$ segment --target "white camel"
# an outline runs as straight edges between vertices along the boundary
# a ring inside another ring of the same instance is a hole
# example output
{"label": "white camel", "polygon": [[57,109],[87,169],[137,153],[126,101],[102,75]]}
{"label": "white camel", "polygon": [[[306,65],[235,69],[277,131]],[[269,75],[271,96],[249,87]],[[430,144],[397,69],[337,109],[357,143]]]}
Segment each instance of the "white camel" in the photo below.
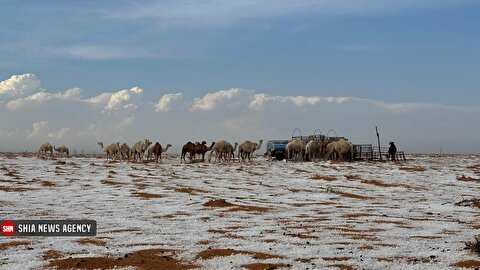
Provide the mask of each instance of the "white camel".
{"label": "white camel", "polygon": [[309,161],[313,161],[318,157],[319,153],[319,143],[318,143],[313,139],[309,141],[306,146],[305,159],[308,157]]}
{"label": "white camel", "polygon": [[227,157],[231,152],[233,148],[233,146],[228,142],[224,140],[220,140],[220,141],[214,143],[214,144],[209,154],[208,161],[211,162],[212,155],[215,154],[215,161],[213,162],[217,162],[219,159],[221,162],[222,158],[223,157]]}
{"label": "white camel", "polygon": [[347,160],[352,161],[354,160],[354,149],[353,144],[344,139],[340,139],[339,141],[332,142],[327,145],[327,151],[326,156],[329,157],[336,154],[336,158],[339,160],[343,161]]}
{"label": "white camel", "polygon": [[254,143],[248,140],[239,145],[238,156],[239,160],[245,161],[245,159],[249,159],[247,160],[251,161],[251,157],[253,154],[253,152],[261,148],[263,141],[264,140],[259,140],[259,143]]}
{"label": "white camel", "polygon": [[108,161],[109,157],[110,159],[115,158],[119,151],[118,145],[113,143],[104,148],[103,142],[98,142],[98,144],[102,149],[105,152],[107,161]]}
{"label": "white camel", "polygon": [[286,148],[286,159],[288,160],[292,160],[292,159],[296,161],[301,160],[303,160],[304,155],[305,151],[306,145],[303,141],[298,139],[294,139],[287,144],[285,150]]}
{"label": "white camel", "polygon": [[138,160],[143,161],[143,157],[145,152],[152,143],[148,139],[144,139],[144,142],[140,141],[134,144],[131,149],[131,155],[132,155],[134,160],[136,160],[137,155],[138,156]]}

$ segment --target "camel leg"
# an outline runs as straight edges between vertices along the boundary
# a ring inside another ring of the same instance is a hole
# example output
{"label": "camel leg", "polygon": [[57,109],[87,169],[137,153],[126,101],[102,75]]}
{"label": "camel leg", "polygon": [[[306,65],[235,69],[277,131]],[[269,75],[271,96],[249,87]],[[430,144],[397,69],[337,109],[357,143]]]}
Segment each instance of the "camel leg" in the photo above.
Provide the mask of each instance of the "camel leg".
{"label": "camel leg", "polygon": [[213,152],[212,150],[209,154],[208,158],[208,162],[211,163],[211,157]]}

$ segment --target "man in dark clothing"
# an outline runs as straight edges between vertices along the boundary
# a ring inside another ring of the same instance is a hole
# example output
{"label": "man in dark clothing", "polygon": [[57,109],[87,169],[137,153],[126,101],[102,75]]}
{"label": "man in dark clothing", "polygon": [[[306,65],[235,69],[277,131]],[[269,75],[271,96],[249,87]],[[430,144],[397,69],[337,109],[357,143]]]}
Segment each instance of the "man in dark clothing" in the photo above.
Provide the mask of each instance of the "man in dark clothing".
{"label": "man in dark clothing", "polygon": [[394,142],[389,142],[390,146],[388,152],[390,157],[392,161],[395,161],[395,157],[397,150],[396,146],[395,146]]}

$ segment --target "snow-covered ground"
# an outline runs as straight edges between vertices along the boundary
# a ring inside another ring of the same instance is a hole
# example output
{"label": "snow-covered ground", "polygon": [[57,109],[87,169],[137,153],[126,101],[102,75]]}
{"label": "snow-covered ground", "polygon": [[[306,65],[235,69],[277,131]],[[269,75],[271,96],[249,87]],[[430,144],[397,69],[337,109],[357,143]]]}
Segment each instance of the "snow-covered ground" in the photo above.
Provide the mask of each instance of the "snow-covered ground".
{"label": "snow-covered ground", "polygon": [[[93,238],[63,237],[9,238],[0,236],[0,269],[44,269],[54,265],[66,267],[77,258],[87,258],[70,267],[95,267],[91,260],[106,258],[117,258],[106,263],[113,268],[112,262],[119,261],[118,266],[130,268],[141,267],[144,261],[122,260],[137,251],[159,249],[169,250],[156,252],[178,262],[178,267],[196,266],[207,269],[261,269],[269,266],[288,269],[411,269],[460,269],[453,264],[470,260],[480,260],[478,255],[464,249],[466,241],[472,241],[480,228],[480,208],[458,206],[454,203],[470,198],[479,198],[480,176],[480,156],[456,155],[440,156],[420,155],[408,156],[408,162],[403,164],[358,162],[352,163],[311,162],[305,163],[272,162],[257,158],[253,163],[203,164],[180,164],[178,157],[168,156],[163,164],[148,163],[142,164],[123,162],[106,163],[103,159],[89,158],[74,158],[45,160],[29,157],[0,155],[0,219],[95,219],[98,225],[98,235]],[[467,176],[469,181],[457,180],[463,175]]]}

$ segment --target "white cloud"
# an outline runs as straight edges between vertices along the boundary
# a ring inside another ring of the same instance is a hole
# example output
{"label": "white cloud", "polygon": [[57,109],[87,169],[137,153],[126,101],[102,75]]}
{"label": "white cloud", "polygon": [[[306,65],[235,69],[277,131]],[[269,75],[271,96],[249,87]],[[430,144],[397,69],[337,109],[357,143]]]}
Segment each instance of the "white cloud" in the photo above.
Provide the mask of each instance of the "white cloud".
{"label": "white cloud", "polygon": [[157,104],[155,104],[155,111],[158,112],[168,112],[171,108],[172,103],[181,99],[182,99],[183,94],[181,93],[170,93],[162,96],[159,100]]}
{"label": "white cloud", "polygon": [[41,122],[37,122],[33,123],[32,127],[32,131],[28,134],[28,138],[32,138],[40,135],[47,132],[48,130],[48,121],[39,121]]}
{"label": "white cloud", "polygon": [[131,102],[134,97],[134,96],[139,95],[143,93],[143,89],[142,89],[138,87],[134,87],[129,90],[121,90],[113,94],[112,95],[109,100],[105,108],[107,110],[117,110],[121,108],[130,108],[135,107],[135,104],[131,103]]}
{"label": "white cloud", "polygon": [[121,59],[137,57],[148,57],[149,55],[145,53],[137,52],[132,51],[132,49],[127,49],[121,48],[117,46],[95,45],[73,45],[68,47],[58,48],[53,51],[57,54],[64,54],[77,59],[96,60],[104,60]]}
{"label": "white cloud", "polygon": [[126,109],[131,108],[136,108],[135,99],[143,93],[143,89],[136,86],[128,90],[124,89],[114,93],[103,93],[99,95],[83,100],[83,101],[92,105],[96,107],[102,107],[108,111],[112,111],[117,110],[122,108]]}
{"label": "white cloud", "polygon": [[34,74],[24,74],[20,75],[13,75],[8,79],[0,82],[0,94],[9,94],[13,96],[22,96],[30,93],[36,90],[39,90],[41,86],[40,82]]}
{"label": "white cloud", "polygon": [[54,101],[68,101],[92,105],[94,107],[103,109],[108,112],[122,109],[129,109],[137,107],[136,103],[138,98],[143,93],[143,89],[137,86],[111,93],[111,92],[102,93],[96,96],[85,99],[82,99],[82,89],[78,88],[74,88],[68,89],[63,92],[53,93],[48,92],[40,88],[41,83],[34,74],[25,74],[21,75],[13,75],[10,79],[0,82],[0,93],[9,93],[15,96],[22,96],[27,93],[31,95],[24,97],[20,97],[6,102],[5,107],[10,110],[18,110],[27,107],[39,108],[48,103]]}
{"label": "white cloud", "polygon": [[478,111],[479,108],[475,107],[470,107],[447,105],[443,104],[425,103],[391,103],[364,98],[350,97],[319,97],[324,100],[330,103],[340,104],[347,103],[353,103],[366,105],[381,108],[387,111],[398,113],[406,113],[425,110],[446,110],[462,112],[471,112]]}
{"label": "white cloud", "polygon": [[246,23],[256,19],[262,20],[272,18],[299,15],[340,15],[363,14],[398,11],[409,9],[424,9],[456,5],[469,4],[469,0],[447,0],[443,1],[429,0],[420,1],[414,0],[385,0],[381,1],[375,0],[300,0],[292,1],[258,0],[225,1],[221,0],[187,1],[163,0],[161,1],[149,1],[143,4],[135,2],[132,6],[104,10],[107,17],[123,20],[135,20],[144,19],[156,21],[159,26],[164,28],[181,27],[193,28],[212,27],[224,27],[234,23]]}
{"label": "white cloud", "polygon": [[222,103],[226,103],[232,100],[239,94],[241,90],[237,88],[233,88],[229,90],[221,90],[217,92],[207,94],[201,98],[195,98],[191,110],[201,110],[210,111],[214,109]]}
{"label": "white cloud", "polygon": [[352,99],[356,99],[355,98],[349,97],[323,97],[322,99],[326,100],[329,103],[333,103],[340,104],[351,101]]}
{"label": "white cloud", "polygon": [[308,97],[302,96],[271,96],[263,93],[261,94],[255,94],[252,101],[249,104],[249,108],[256,110],[260,110],[268,103],[292,103],[298,107],[312,106],[317,104],[321,101],[321,97],[313,96]]}
{"label": "white cloud", "polygon": [[84,102],[85,102],[97,107],[104,107],[109,101],[113,93],[103,93],[101,94],[84,100]]}
{"label": "white cloud", "polygon": [[71,128],[63,127],[58,130],[59,131],[50,130],[49,123],[48,121],[39,121],[32,124],[32,130],[28,132],[27,138],[31,139],[50,140],[48,139],[59,140],[64,139],[72,135],[72,130]]}
{"label": "white cloud", "polygon": [[125,90],[121,90],[111,95],[109,100],[105,108],[105,109],[110,110],[116,110],[123,107],[125,108],[127,105],[127,107],[132,103],[127,103],[132,99],[132,94],[137,94],[137,93],[134,89],[134,91]]}
{"label": "white cloud", "polygon": [[[453,152],[471,152],[480,151],[477,141],[476,134],[480,133],[480,127],[471,123],[478,123],[480,112],[480,107],[467,107],[438,104],[429,104],[408,102],[395,103],[356,97],[330,96],[270,95],[265,92],[235,88],[227,90],[215,91],[199,97],[186,100],[182,93],[170,93],[163,95],[153,106],[140,106],[135,110],[122,110],[139,105],[137,98],[144,92],[139,86],[114,92],[99,94],[93,97],[81,98],[81,90],[76,87],[57,94],[38,89],[36,93],[0,104],[0,121],[2,125],[0,132],[0,150],[7,149],[12,151],[30,149],[36,150],[41,143],[48,141],[53,145],[65,144],[73,149],[84,149],[90,151],[98,151],[97,141],[111,142],[122,141],[130,143],[147,137],[152,140],[179,145],[189,140],[212,140],[225,139],[233,141],[241,141],[247,139],[276,139],[289,138],[293,129],[297,127],[305,133],[313,132],[317,128],[324,132],[330,129],[335,129],[338,135],[350,138],[355,142],[368,143],[373,141],[372,128],[376,125],[380,126],[384,140],[399,141],[409,151],[432,151],[440,146]],[[462,141],[457,138],[459,129],[462,131]],[[159,113],[171,110],[175,110],[175,114]],[[211,113],[197,113],[204,110]],[[28,106],[29,110],[20,109]]]}
{"label": "white cloud", "polygon": [[51,100],[62,100],[64,101],[69,100],[78,101],[81,97],[82,89],[78,88],[72,88],[62,92],[58,93],[38,92],[30,96],[9,101],[6,105],[7,108],[11,110],[16,110],[21,108],[30,104],[35,104],[44,103]]}
{"label": "white cloud", "polygon": [[319,103],[320,99],[319,97],[311,97],[297,96],[293,96],[291,97],[287,97],[287,99],[291,100],[296,106],[301,107],[307,105],[315,105]]}
{"label": "white cloud", "polygon": [[71,128],[61,128],[58,132],[54,133],[49,133],[48,136],[50,138],[58,140],[63,139],[69,136],[72,132]]}

